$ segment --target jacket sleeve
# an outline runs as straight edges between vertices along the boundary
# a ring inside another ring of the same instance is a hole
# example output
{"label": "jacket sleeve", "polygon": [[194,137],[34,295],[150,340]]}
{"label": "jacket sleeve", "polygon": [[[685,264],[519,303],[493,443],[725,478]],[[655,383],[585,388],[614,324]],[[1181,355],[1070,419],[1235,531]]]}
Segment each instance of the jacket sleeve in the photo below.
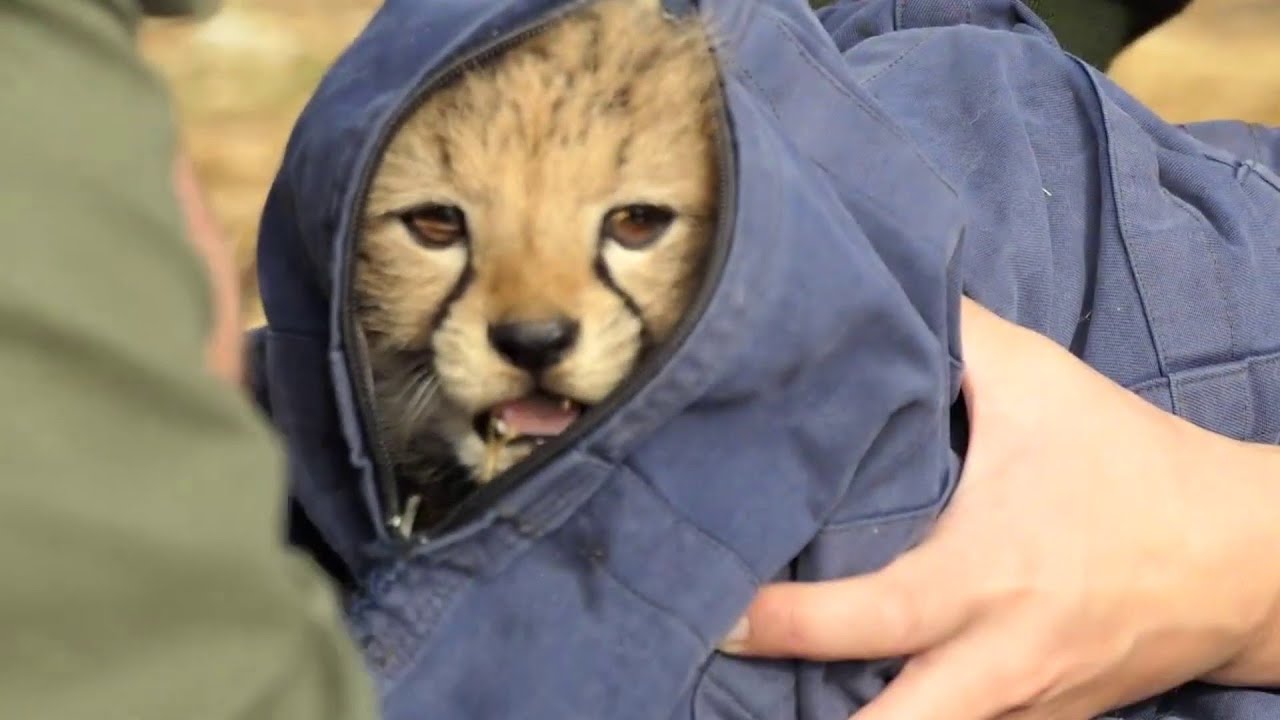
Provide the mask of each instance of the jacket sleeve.
{"label": "jacket sleeve", "polygon": [[287,550],[281,539],[284,499],[282,463],[274,441],[250,404],[203,371],[203,338],[210,324],[210,292],[197,255],[185,240],[171,181],[174,135],[165,94],[135,53],[133,38],[141,0],[8,0],[0,5],[0,154],[0,219],[6,256],[0,264],[0,551],[0,626],[0,718],[130,718],[135,720],[297,718],[361,720],[375,716],[372,686],[341,620],[332,588],[310,561]]}

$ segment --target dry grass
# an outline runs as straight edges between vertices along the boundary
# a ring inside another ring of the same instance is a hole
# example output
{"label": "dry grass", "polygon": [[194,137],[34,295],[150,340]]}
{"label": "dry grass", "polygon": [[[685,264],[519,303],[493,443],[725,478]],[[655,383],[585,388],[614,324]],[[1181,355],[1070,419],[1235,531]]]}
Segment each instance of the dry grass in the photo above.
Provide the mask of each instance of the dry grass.
{"label": "dry grass", "polygon": [[[224,9],[215,18],[200,25],[153,24],[143,35],[144,50],[172,84],[187,143],[218,215],[237,249],[245,281],[246,323],[256,324],[261,317],[253,282],[252,259],[258,213],[292,123],[330,61],[359,30],[377,5],[377,0],[224,0]],[[1280,124],[1280,18],[1280,4],[1267,0],[1200,0],[1189,12],[1135,44],[1111,69],[1114,77],[1164,116],[1175,121],[1230,117]]]}
{"label": "dry grass", "polygon": [[143,32],[143,51],[171,82],[184,136],[214,210],[236,248],[245,290],[246,324],[257,324],[261,318],[253,274],[253,251],[261,205],[276,170],[292,124],[332,59],[359,31],[378,4],[377,0],[223,0],[223,10],[204,23],[155,23]]}

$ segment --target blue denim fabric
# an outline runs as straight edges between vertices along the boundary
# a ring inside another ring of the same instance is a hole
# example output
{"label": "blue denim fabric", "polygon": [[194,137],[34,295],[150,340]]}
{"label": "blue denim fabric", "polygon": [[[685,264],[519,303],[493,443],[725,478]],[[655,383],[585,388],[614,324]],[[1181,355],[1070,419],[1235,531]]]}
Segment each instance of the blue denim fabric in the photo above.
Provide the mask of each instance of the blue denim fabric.
{"label": "blue denim fabric", "polygon": [[[358,409],[350,352],[360,346],[345,313],[351,240],[362,184],[396,116],[418,101],[423,82],[454,59],[571,6],[568,0],[390,0],[327,75],[298,122],[264,212],[259,249],[260,280],[269,326],[258,335],[255,389],[288,443],[293,494],[328,557],[354,578],[347,615],[381,689],[387,719],[656,720],[842,720],[881,690],[896,663],[742,662],[712,652],[761,583],[778,578],[818,579],[878,569],[919,539],[951,496],[960,466],[951,419],[958,392],[958,302],[962,292],[1055,340],[1159,406],[1233,437],[1280,442],[1280,179],[1273,173],[1277,139],[1238,123],[1182,129],[1163,123],[1096,72],[1060,51],[1046,27],[1020,3],[1003,0],[859,0],[812,13],[802,0],[667,2],[669,9],[698,11],[716,40],[733,142],[727,241],[705,305],[655,373],[567,448],[478,515],[427,542],[401,543],[389,529],[370,454],[376,440]],[[1280,718],[1280,697],[1191,686],[1122,713],[1126,720]]]}

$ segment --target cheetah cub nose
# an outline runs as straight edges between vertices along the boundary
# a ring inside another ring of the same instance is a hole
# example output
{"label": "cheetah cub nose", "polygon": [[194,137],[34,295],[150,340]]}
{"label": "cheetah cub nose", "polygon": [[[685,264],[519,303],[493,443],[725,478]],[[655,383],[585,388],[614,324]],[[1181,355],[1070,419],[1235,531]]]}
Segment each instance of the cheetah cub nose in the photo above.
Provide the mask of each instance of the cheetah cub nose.
{"label": "cheetah cub nose", "polygon": [[488,338],[493,348],[515,366],[533,372],[543,370],[555,364],[564,357],[577,341],[579,333],[579,322],[565,317],[559,317],[546,320],[503,322],[489,325]]}

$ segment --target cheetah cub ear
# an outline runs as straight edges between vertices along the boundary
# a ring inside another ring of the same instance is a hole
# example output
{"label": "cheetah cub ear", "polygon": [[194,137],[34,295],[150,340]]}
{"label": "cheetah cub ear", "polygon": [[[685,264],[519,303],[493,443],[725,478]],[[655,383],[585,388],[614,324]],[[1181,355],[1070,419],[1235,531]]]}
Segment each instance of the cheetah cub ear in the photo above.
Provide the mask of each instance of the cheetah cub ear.
{"label": "cheetah cub ear", "polygon": [[647,351],[670,335],[700,284],[718,212],[717,133],[719,89],[715,64],[698,18],[672,19],[659,0],[597,0],[431,94],[391,140],[374,178],[360,240],[355,287],[361,324],[368,338],[379,411],[398,472],[410,483],[429,482],[443,455],[465,467],[476,482],[486,482],[571,426],[585,410],[599,403],[627,378]]}

